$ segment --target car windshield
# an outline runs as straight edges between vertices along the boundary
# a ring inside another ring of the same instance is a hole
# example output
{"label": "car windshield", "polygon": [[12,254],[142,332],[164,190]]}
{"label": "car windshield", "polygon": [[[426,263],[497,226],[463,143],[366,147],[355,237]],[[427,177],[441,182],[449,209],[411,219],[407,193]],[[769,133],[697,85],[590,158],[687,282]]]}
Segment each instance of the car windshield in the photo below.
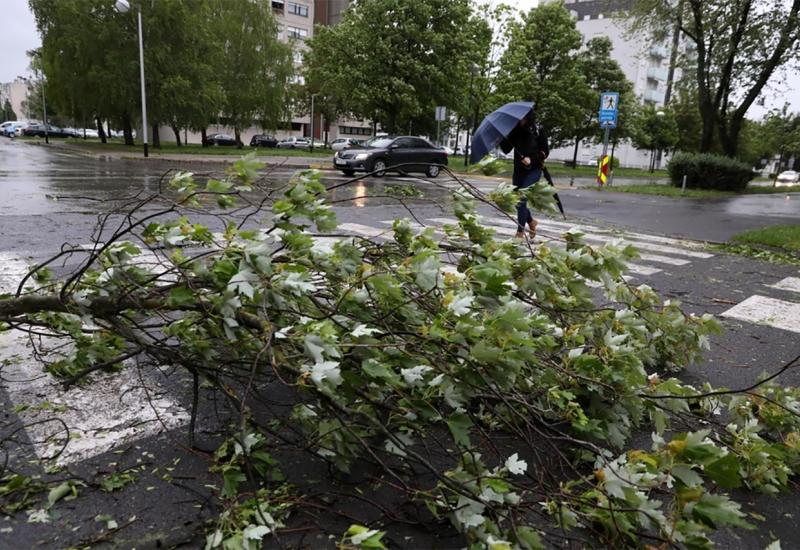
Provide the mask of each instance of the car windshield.
{"label": "car windshield", "polygon": [[375,137],[368,140],[364,143],[364,146],[374,148],[385,148],[389,146],[394,140],[394,138],[386,137]]}

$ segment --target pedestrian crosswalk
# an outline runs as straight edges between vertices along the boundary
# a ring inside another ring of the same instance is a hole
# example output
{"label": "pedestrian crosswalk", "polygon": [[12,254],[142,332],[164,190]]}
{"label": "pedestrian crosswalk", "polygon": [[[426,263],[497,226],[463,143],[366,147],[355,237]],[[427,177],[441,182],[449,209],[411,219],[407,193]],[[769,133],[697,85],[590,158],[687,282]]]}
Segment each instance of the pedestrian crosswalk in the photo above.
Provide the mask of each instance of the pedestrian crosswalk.
{"label": "pedestrian crosswalk", "polygon": [[[0,386],[12,403],[20,421],[27,426],[27,435],[37,456],[43,458],[56,457],[59,464],[70,464],[163,431],[185,426],[190,414],[182,405],[182,397],[174,394],[160,378],[157,370],[146,373],[130,367],[117,374],[98,374],[108,382],[66,390],[45,373],[41,364],[35,360],[27,336],[19,331],[0,332],[0,364],[6,364]],[[551,246],[565,246],[563,234],[575,226],[582,232],[586,241],[594,245],[613,241],[633,245],[640,250],[640,257],[629,265],[625,277],[633,283],[653,283],[652,277],[677,277],[681,269],[702,268],[698,263],[713,259],[715,255],[698,242],[635,232],[624,232],[588,224],[575,225],[559,221],[540,219],[535,243],[547,243]],[[764,283],[762,293],[753,294],[721,314],[724,319],[767,326],[785,331],[800,332],[800,274]],[[333,235],[316,239],[323,244],[349,235],[387,241],[393,237],[392,220],[368,221],[358,219],[340,224]],[[32,261],[22,255],[0,251],[0,293],[14,293]],[[480,221],[494,230],[497,239],[511,239],[516,232],[514,219],[501,216],[487,216]],[[457,219],[445,217],[428,217],[411,224],[414,229],[431,228],[437,236],[444,236],[444,225],[457,223]],[[152,265],[158,262],[158,256],[148,253],[144,260]],[[57,416],[58,422],[48,421]]]}
{"label": "pedestrian crosswalk", "polygon": [[[0,386],[10,400],[36,456],[40,459],[52,460],[61,465],[71,464],[130,443],[188,423],[189,413],[159,380],[160,372],[157,368],[144,372],[131,363],[120,374],[101,373],[95,375],[95,383],[65,389],[60,382],[46,373],[42,364],[34,359],[31,341],[25,333],[16,329],[0,333],[0,364],[2,368],[2,382]],[[24,258],[0,251],[0,294],[14,294],[29,268],[29,262]],[[37,337],[38,350],[54,349],[60,343],[51,339]],[[144,261],[152,261],[149,255]]]}
{"label": "pedestrian crosswalk", "polygon": [[[722,313],[723,317],[776,328],[800,334],[800,277],[786,277],[772,284],[764,284],[764,290],[775,289],[782,292],[783,296],[779,298],[757,294],[751,296]],[[790,299],[783,299],[787,294]]]}

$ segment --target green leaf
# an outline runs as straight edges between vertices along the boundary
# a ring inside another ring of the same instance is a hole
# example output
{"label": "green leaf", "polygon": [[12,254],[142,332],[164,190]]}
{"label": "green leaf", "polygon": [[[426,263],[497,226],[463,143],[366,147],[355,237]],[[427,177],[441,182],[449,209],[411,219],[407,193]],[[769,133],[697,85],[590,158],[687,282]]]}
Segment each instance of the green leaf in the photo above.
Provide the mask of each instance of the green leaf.
{"label": "green leaf", "polygon": [[704,470],[710,479],[719,486],[726,489],[732,489],[741,487],[742,483],[739,460],[733,454],[729,454],[705,466]]}
{"label": "green leaf", "polygon": [[465,446],[469,446],[470,442],[469,437],[469,430],[472,426],[472,422],[466,414],[462,413],[456,413],[450,417],[447,421],[448,426],[453,437],[456,443]]}
{"label": "green leaf", "polygon": [[673,466],[671,473],[674,477],[679,480],[688,487],[693,487],[702,485],[703,481],[700,475],[692,469],[689,465],[683,464],[677,464]]}
{"label": "green leaf", "polygon": [[526,550],[542,550],[544,547],[539,533],[532,528],[525,526],[520,526],[516,530],[519,545]]}
{"label": "green leaf", "polygon": [[64,482],[50,490],[48,497],[48,508],[52,507],[55,503],[69,494],[73,491],[72,485],[68,482]]}
{"label": "green leaf", "polygon": [[176,287],[171,290],[167,299],[167,305],[171,307],[183,307],[195,302],[195,294],[187,286],[183,285]]}
{"label": "green leaf", "polygon": [[223,476],[224,484],[222,492],[222,497],[229,498],[235,497],[238,491],[238,487],[240,483],[246,480],[244,473],[240,470],[238,466],[230,465],[223,466]]}
{"label": "green leaf", "polygon": [[698,502],[693,502],[686,505],[685,511],[690,514],[692,518],[712,528],[716,528],[727,525],[749,529],[754,529],[755,527],[744,520],[745,515],[741,512],[739,504],[732,501],[725,495],[718,495],[705,493]]}

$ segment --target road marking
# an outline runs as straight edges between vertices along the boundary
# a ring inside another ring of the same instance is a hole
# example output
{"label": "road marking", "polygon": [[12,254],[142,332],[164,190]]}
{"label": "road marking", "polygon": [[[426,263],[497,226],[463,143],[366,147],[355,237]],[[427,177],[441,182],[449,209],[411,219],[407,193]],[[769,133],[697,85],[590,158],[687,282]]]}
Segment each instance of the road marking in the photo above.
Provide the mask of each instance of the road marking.
{"label": "road marking", "polygon": [[393,233],[391,229],[378,228],[356,223],[340,223],[337,229],[352,232],[371,237],[391,238]]}
{"label": "road marking", "polygon": [[19,256],[5,252],[0,252],[0,293],[15,294],[17,290],[19,283],[27,272],[29,271],[29,267],[28,263],[20,259]]}
{"label": "road marking", "polygon": [[769,287],[792,292],[796,292],[800,293],[800,278],[794,277],[787,277],[772,285],[767,285]]}
{"label": "road marking", "polygon": [[800,333],[800,303],[790,302],[765,296],[753,295],[721,314],[722,316],[757,324],[764,325],[789,331]]}
{"label": "road marking", "polygon": [[[151,373],[140,372],[132,362],[126,362],[124,370],[116,374],[106,373],[95,373],[93,383],[65,391],[59,381],[45,372],[42,364],[34,359],[27,335],[21,331],[11,330],[0,334],[0,364],[2,368],[2,385],[14,406],[38,457],[44,459],[56,458],[56,462],[62,465],[76,462],[112,449],[119,445],[154,435],[166,429],[176,428],[187,423],[190,415],[183,407],[170,397]],[[15,292],[21,279],[28,270],[28,264],[18,257],[0,252],[0,292]],[[44,339],[42,345],[46,347],[64,343],[53,339]]]}
{"label": "road marking", "polygon": [[539,222],[550,226],[559,227],[566,230],[576,226],[589,228],[592,232],[609,234],[609,235],[627,239],[649,241],[681,247],[697,249],[703,249],[706,245],[695,241],[652,235],[629,231],[620,230],[606,229],[590,225],[570,223],[547,219],[543,219]]}
{"label": "road marking", "polygon": [[[539,220],[538,226],[541,230],[555,233],[560,235],[572,228],[578,229],[585,233],[585,240],[596,242],[607,242],[613,239],[618,239],[634,246],[638,249],[700,259],[707,259],[715,256],[709,253],[653,243],[636,239],[633,235],[643,235],[635,234],[610,232],[595,226],[578,224],[571,225],[566,223],[549,220]],[[493,227],[497,224],[507,225],[509,220],[505,218],[484,218],[484,222]],[[661,240],[657,242],[668,242],[684,246],[684,242],[673,239],[654,237]],[[432,221],[447,220],[449,224],[457,221],[446,218],[437,218]]]}

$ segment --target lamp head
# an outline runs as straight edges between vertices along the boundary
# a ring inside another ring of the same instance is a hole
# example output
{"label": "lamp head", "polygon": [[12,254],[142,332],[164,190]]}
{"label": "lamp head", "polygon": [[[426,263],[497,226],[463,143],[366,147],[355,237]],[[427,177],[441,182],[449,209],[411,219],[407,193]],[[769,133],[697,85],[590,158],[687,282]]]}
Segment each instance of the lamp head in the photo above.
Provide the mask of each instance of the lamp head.
{"label": "lamp head", "polygon": [[127,13],[130,9],[130,4],[128,0],[117,0],[115,4],[115,8],[118,12],[123,13]]}

